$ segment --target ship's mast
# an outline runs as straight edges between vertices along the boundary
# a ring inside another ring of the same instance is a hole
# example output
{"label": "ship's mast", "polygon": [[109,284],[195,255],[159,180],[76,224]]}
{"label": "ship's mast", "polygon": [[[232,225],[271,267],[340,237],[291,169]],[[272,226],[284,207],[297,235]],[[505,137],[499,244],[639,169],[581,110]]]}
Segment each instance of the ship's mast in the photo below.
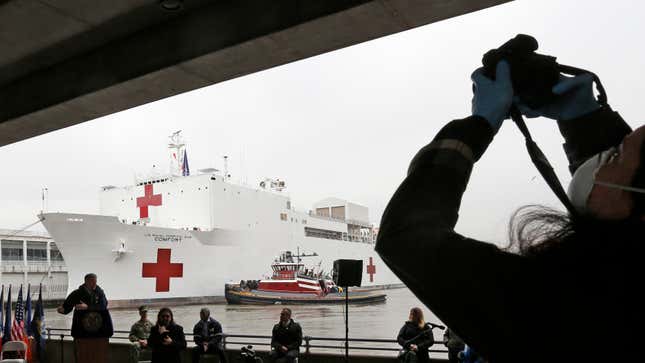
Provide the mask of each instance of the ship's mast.
{"label": "ship's mast", "polygon": [[170,152],[170,174],[173,176],[182,176],[182,166],[184,162],[185,151],[186,145],[184,138],[181,134],[181,129],[169,136],[170,141],[168,145]]}
{"label": "ship's mast", "polygon": [[226,154],[224,157],[223,155],[224,163],[224,181],[228,181],[229,176],[228,171],[228,157]]}
{"label": "ship's mast", "polygon": [[300,254],[299,247],[297,247],[297,251],[296,255],[292,255],[292,257],[296,257],[297,264],[298,263],[300,263],[302,257],[314,257],[319,255],[315,252],[314,252],[310,254],[305,254],[307,253]]}

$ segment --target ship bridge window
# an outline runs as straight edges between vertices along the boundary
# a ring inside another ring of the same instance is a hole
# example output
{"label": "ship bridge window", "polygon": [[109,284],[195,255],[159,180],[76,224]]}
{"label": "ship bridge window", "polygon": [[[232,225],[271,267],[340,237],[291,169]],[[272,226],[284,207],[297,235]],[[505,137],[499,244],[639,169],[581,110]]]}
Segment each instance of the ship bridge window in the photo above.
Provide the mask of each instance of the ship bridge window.
{"label": "ship bridge window", "polygon": [[338,240],[342,240],[343,234],[342,232],[335,231],[315,228],[307,227],[305,227],[305,235],[309,237],[323,238],[328,239]]}

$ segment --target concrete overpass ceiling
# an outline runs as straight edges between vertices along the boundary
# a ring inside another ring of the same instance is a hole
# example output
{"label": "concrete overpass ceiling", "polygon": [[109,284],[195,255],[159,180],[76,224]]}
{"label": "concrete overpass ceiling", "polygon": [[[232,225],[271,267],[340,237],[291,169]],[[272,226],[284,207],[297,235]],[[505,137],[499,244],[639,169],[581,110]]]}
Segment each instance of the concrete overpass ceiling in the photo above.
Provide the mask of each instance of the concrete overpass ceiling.
{"label": "concrete overpass ceiling", "polygon": [[499,4],[510,0],[253,0],[176,0],[184,5],[180,11],[165,11],[158,0],[0,0],[0,146],[18,141],[198,88],[416,27]]}

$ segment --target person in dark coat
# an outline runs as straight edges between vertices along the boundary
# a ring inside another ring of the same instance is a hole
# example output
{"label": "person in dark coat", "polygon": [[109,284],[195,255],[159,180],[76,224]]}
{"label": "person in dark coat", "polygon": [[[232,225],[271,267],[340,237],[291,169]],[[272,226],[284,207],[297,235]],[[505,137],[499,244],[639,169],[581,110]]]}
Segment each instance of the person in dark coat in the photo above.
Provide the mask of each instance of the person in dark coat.
{"label": "person in dark coat", "polygon": [[222,327],[220,323],[210,316],[210,311],[206,308],[202,308],[200,312],[200,320],[194,327],[193,331],[195,346],[192,351],[192,363],[198,363],[202,354],[217,354],[221,363],[226,363],[227,359],[223,349]]}
{"label": "person in dark coat", "polygon": [[97,284],[97,276],[91,272],[84,276],[84,284],[74,291],[67,297],[62,305],[57,308],[57,312],[63,314],[67,314],[74,310],[73,316],[71,334],[74,338],[76,359],[77,363],[90,362],[107,362],[109,338],[113,335],[113,326],[111,317],[108,308],[108,302],[104,292]]}
{"label": "person in dark coat", "polygon": [[152,329],[148,341],[148,345],[152,350],[152,363],[181,363],[181,353],[186,347],[186,342],[183,327],[175,323],[172,311],[168,308],[164,307],[159,311],[156,325]]}
{"label": "person in dark coat", "polygon": [[302,343],[302,330],[300,325],[291,318],[292,314],[291,309],[285,308],[281,311],[279,323],[274,326],[272,331],[271,348],[270,358],[272,362],[281,363],[292,363],[299,355],[299,348]]}
{"label": "person in dark coat", "polygon": [[448,349],[448,359],[450,363],[459,363],[459,353],[464,351],[465,347],[465,344],[461,338],[455,334],[456,333],[449,328],[446,328],[443,338],[444,338],[444,344]]}
{"label": "person in dark coat", "polygon": [[431,327],[430,325],[425,323],[423,312],[420,308],[415,307],[410,310],[409,318],[400,330],[396,340],[407,352],[413,352],[416,357],[418,362],[423,363],[429,363],[430,361],[428,349],[434,344],[434,339]]}
{"label": "person in dark coat", "polygon": [[[607,105],[598,103],[593,96],[593,75],[587,74],[564,78],[553,88],[554,101],[535,113],[558,121],[573,178],[568,193],[577,209],[576,213],[565,213],[543,207],[523,210],[513,219],[511,249],[460,235],[455,229],[461,201],[474,165],[482,156],[508,113],[514,98],[509,65],[504,60],[498,64],[495,79],[487,78],[480,69],[473,74],[473,116],[451,122],[442,128],[431,143],[419,151],[410,164],[407,176],[393,196],[383,214],[375,249],[390,268],[439,319],[458,332],[465,342],[490,362],[550,362],[629,361],[642,355],[641,345],[644,340],[645,298],[637,291],[645,279],[642,260],[645,255],[645,161],[644,153],[645,126],[633,131],[622,118]],[[624,338],[619,346],[602,343],[602,328],[609,325]],[[595,319],[599,313],[607,319],[604,324]],[[481,205],[481,214],[495,206]],[[499,171],[504,170],[504,160],[498,160]],[[451,269],[451,275],[445,276],[445,269]],[[527,181],[530,176],[517,176]]]}

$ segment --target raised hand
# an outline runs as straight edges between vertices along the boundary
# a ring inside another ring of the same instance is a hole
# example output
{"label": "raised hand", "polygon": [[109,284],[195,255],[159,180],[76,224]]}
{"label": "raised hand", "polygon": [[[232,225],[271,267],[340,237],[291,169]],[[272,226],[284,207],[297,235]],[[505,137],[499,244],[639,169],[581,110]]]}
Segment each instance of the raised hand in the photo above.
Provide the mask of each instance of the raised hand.
{"label": "raised hand", "polygon": [[513,101],[513,89],[510,74],[510,67],[506,61],[501,61],[497,64],[495,81],[485,76],[482,68],[477,69],[471,76],[473,84],[472,114],[486,119],[494,130],[498,130],[502,123],[509,115],[509,111]]}
{"label": "raised hand", "polygon": [[556,100],[552,103],[537,109],[532,109],[525,105],[516,97],[514,101],[523,115],[528,118],[544,117],[556,120],[570,120],[584,115],[594,111],[600,107],[593,93],[593,75],[588,73],[573,77],[561,76],[560,81],[552,88],[552,92],[557,96]]}

